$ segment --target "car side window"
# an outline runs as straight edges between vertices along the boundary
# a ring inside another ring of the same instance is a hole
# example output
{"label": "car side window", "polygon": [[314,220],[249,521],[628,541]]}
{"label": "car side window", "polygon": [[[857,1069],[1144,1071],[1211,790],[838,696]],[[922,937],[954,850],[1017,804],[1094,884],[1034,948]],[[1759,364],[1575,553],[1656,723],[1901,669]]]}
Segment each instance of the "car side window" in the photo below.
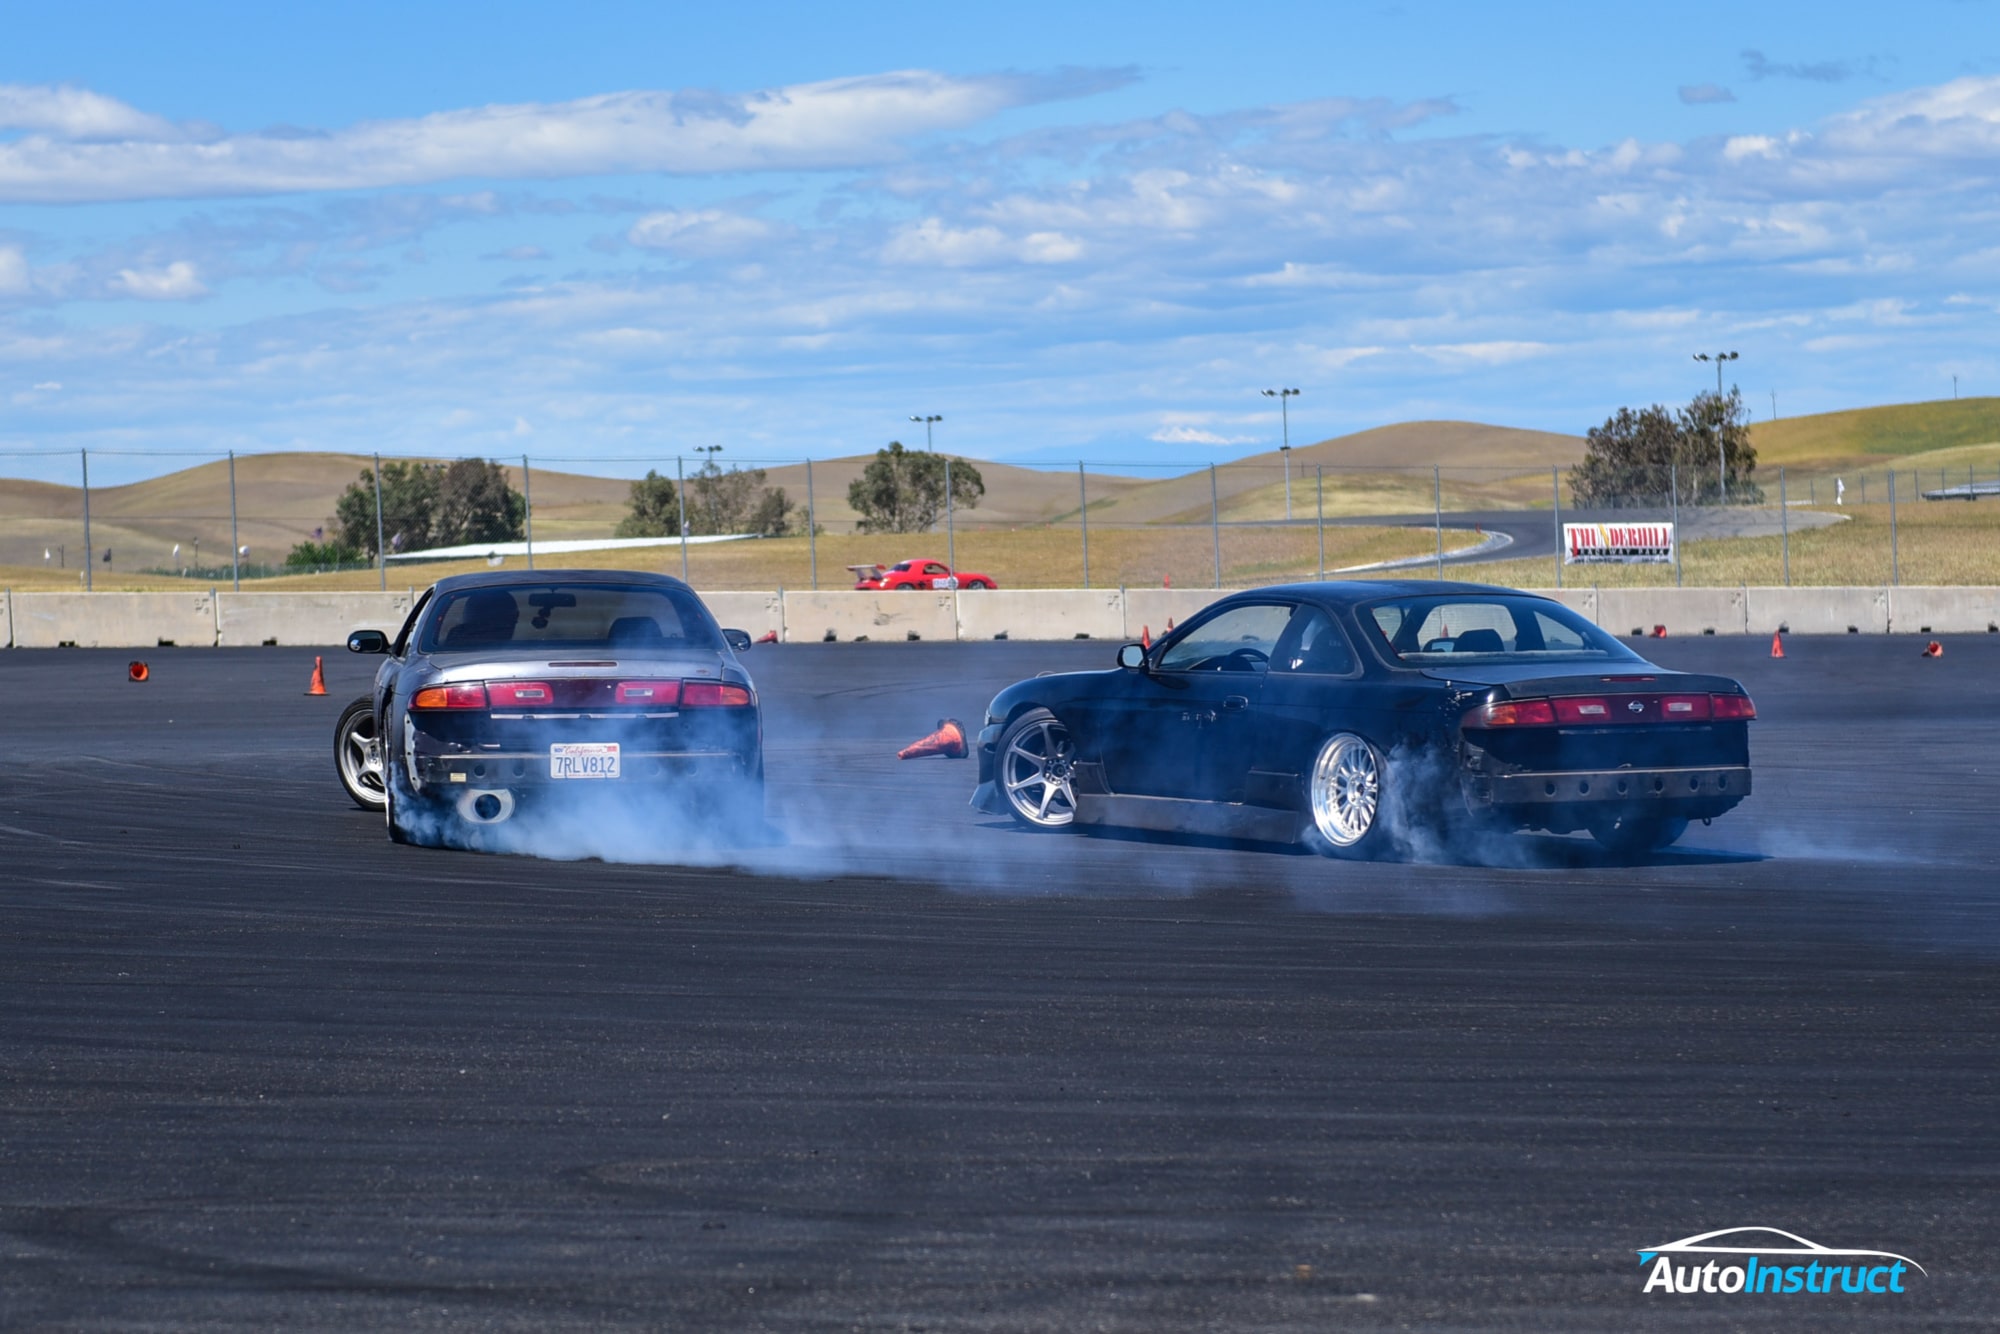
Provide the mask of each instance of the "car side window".
{"label": "car side window", "polygon": [[1576,630],[1540,612],[1535,612],[1534,621],[1539,630],[1543,649],[1549,651],[1583,651],[1587,646],[1581,634]]}
{"label": "car side window", "polygon": [[924,573],[929,576],[941,576],[948,573],[946,567],[941,564],[935,562],[931,562],[926,565],[924,569]]}
{"label": "car side window", "polygon": [[1302,607],[1292,621],[1271,664],[1271,671],[1306,674],[1350,675],[1356,670],[1356,661],[1344,634],[1324,610],[1314,607]]}
{"label": "car side window", "polygon": [[399,658],[403,656],[407,648],[411,634],[421,615],[430,602],[436,587],[428,588],[416,601],[394,640],[389,655]]}
{"label": "car side window", "polygon": [[1255,604],[1233,607],[1195,625],[1161,654],[1156,670],[1171,671],[1263,672],[1269,670],[1270,661],[1293,613],[1293,604]]}

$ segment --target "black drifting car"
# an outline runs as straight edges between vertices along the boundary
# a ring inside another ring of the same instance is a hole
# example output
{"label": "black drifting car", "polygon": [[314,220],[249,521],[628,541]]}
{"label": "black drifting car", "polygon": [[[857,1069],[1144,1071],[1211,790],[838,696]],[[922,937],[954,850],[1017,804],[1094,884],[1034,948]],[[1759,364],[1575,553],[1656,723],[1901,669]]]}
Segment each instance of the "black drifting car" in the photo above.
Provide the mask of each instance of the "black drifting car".
{"label": "black drifting car", "polygon": [[1727,813],[1752,791],[1746,727],[1756,710],[1739,682],[1658,668],[1560,602],[1495,586],[1422,581],[1312,583],[1259,589],[1219,600],[1151,647],[1123,645],[1114,670],[1041,676],[1007,687],[990,704],[978,745],[980,780],[972,806],[1041,829],[1103,825],[1307,844],[1330,856],[1371,856],[1457,829],[1526,828],[1589,833],[1612,850],[1629,853],[1667,846],[1688,826]]}
{"label": "black drifting car", "polygon": [[556,570],[465,575],[442,579],[420,599],[393,641],[379,631],[357,631],[347,641],[354,652],[386,655],[372,695],[372,738],[356,738],[352,794],[370,769],[382,791],[389,836],[397,842],[463,842],[468,832],[505,823],[537,805],[589,813],[607,799],[630,797],[751,824],[763,820],[762,734],[757,689],[735,653],[750,646],[747,633],[720,628],[694,591],[677,578],[625,571]]}

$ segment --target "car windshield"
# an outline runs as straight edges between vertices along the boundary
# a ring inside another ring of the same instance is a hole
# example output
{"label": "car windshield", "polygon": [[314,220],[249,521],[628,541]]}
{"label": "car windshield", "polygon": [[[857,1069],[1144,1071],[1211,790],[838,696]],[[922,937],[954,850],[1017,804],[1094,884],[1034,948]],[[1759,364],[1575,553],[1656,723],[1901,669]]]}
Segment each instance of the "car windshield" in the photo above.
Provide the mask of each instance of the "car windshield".
{"label": "car windshield", "polygon": [[526,582],[514,585],[467,588],[443,595],[425,630],[421,647],[428,652],[461,652],[502,648],[628,650],[714,649],[721,646],[710,621],[691,592],[660,587]]}
{"label": "car windshield", "polygon": [[1436,595],[1393,600],[1372,605],[1364,619],[1375,626],[1384,645],[1397,660],[1416,665],[1466,661],[1499,662],[1562,659],[1637,661],[1637,655],[1582,616],[1560,604],[1527,597],[1464,595]]}

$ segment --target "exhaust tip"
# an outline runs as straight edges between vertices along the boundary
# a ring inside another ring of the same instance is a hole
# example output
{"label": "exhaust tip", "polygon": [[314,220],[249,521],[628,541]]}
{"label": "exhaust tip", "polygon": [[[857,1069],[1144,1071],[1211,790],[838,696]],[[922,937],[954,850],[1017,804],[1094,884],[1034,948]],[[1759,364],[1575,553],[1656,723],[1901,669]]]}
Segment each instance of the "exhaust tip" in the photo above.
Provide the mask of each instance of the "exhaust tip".
{"label": "exhaust tip", "polygon": [[504,822],[514,814],[516,803],[512,793],[504,789],[470,789],[461,794],[456,803],[459,817],[471,824],[488,825]]}

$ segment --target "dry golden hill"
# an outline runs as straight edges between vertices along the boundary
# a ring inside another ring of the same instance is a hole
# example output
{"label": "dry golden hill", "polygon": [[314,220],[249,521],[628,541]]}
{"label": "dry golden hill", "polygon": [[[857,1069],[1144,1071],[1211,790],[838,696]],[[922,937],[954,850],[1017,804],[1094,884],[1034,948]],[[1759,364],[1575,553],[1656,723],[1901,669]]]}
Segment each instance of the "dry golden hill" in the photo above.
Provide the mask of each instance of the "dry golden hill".
{"label": "dry golden hill", "polygon": [[1984,397],[1871,407],[1761,422],[1752,427],[1752,444],[1757,448],[1759,469],[1779,465],[1826,468],[1880,463],[1913,455],[2000,443],[2000,398]]}

